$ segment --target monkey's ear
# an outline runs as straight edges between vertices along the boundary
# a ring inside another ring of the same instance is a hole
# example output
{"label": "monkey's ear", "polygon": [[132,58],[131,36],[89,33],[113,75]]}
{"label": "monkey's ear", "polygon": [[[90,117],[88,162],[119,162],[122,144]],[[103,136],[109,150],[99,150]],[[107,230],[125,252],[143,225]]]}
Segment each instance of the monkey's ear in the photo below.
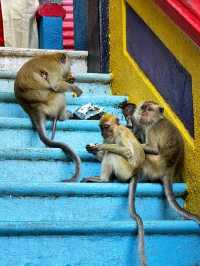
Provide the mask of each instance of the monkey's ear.
{"label": "monkey's ear", "polygon": [[118,107],[123,109],[124,108],[125,108],[128,103],[127,100],[124,101],[118,104]]}
{"label": "monkey's ear", "polygon": [[66,63],[66,55],[64,53],[61,55],[60,62],[64,64]]}
{"label": "monkey's ear", "polygon": [[159,111],[162,115],[164,112],[164,108],[163,107],[159,107]]}

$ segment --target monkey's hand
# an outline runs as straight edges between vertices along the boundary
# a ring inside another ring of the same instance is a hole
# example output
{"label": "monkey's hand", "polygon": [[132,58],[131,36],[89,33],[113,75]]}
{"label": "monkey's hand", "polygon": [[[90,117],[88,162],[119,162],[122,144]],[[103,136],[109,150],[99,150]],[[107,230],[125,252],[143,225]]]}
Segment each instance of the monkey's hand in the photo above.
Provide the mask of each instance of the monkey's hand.
{"label": "monkey's hand", "polygon": [[75,82],[75,78],[73,77],[71,73],[68,75],[67,74],[66,80],[68,83],[73,84]]}
{"label": "monkey's hand", "polygon": [[89,144],[87,145],[86,146],[86,150],[90,153],[96,154],[98,150],[97,146],[99,145],[95,144]]}
{"label": "monkey's hand", "polygon": [[134,159],[133,158],[133,152],[130,150],[128,149],[124,151],[124,157],[128,160]]}
{"label": "monkey's hand", "polygon": [[84,92],[77,86],[75,85],[74,84],[72,90],[74,94],[78,97]]}

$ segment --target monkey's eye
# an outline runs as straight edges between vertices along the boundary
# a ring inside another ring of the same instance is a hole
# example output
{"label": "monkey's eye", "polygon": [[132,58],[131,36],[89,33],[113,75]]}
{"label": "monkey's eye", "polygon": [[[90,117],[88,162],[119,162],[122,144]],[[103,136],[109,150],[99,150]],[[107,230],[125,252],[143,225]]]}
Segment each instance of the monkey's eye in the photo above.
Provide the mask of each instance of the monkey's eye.
{"label": "monkey's eye", "polygon": [[103,129],[107,129],[111,126],[107,124],[103,124],[105,125],[100,125],[100,128]]}
{"label": "monkey's eye", "polygon": [[66,55],[64,54],[62,54],[61,59],[60,58],[61,63],[65,64],[66,62]]}
{"label": "monkey's eye", "polygon": [[147,105],[142,105],[141,107],[141,111],[142,109],[143,111],[147,109]]}
{"label": "monkey's eye", "polygon": [[164,108],[163,107],[159,107],[159,111],[161,114],[164,113]]}

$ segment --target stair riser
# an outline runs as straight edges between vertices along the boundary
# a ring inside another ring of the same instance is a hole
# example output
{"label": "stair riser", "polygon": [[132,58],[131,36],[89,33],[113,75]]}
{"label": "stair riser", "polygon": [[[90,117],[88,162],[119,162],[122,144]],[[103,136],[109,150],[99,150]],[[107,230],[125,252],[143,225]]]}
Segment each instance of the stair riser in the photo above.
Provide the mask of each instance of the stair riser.
{"label": "stair riser", "polygon": [[[2,129],[1,127],[0,132],[0,142],[1,148],[29,148],[44,147],[44,145],[40,140],[37,133],[35,132],[31,129],[24,130],[17,129],[19,130],[13,129]],[[75,150],[85,150],[85,146],[90,143],[102,143],[100,132],[96,132],[80,131],[65,131],[57,130],[55,140],[68,144]],[[49,138],[51,134],[49,130],[47,132],[49,136]]]}
{"label": "stair riser", "polygon": [[[27,57],[17,58],[9,57],[3,58],[4,57],[0,58],[0,69],[4,71],[11,71],[15,72],[19,70],[22,65],[26,62],[31,59],[31,57]],[[81,58],[71,59],[71,60],[71,70],[73,74],[79,74],[86,73],[87,71],[87,64],[85,60]]]}
{"label": "stair riser", "polygon": [[[43,160],[39,161],[35,160],[2,160],[0,163],[0,170],[1,174],[0,179],[1,182],[23,182],[27,183],[38,182],[47,182],[51,183],[54,182],[58,182],[62,180],[69,179],[74,173],[74,165],[72,162],[58,161],[49,161]],[[81,167],[81,179],[87,176],[95,175],[99,175],[100,171],[100,164],[97,162],[84,162],[83,160]]]}
{"label": "stair riser", "polygon": [[[105,221],[131,221],[128,211],[128,195],[124,196],[109,197],[103,195],[79,196],[72,196],[68,195],[64,196],[42,196],[40,197],[16,196],[0,194],[0,213],[1,211],[0,221],[8,221],[12,222],[27,221],[38,222],[47,221],[51,222],[60,221]],[[167,205],[165,197],[157,198],[159,197],[136,197],[136,207],[139,213],[144,220],[171,220],[180,219],[180,216]],[[182,206],[184,201],[178,197],[178,201]]]}
{"label": "stair riser", "polygon": [[[18,104],[0,103],[0,117],[17,117],[21,118],[28,117],[27,115]],[[122,115],[121,111],[117,108],[106,106],[100,106],[103,107],[105,112],[108,112],[113,114],[117,116],[121,119],[123,118]],[[68,105],[67,108],[68,111],[74,112],[77,108],[81,107],[81,105]]]}
{"label": "stair riser", "polygon": [[[1,71],[5,71],[5,72],[9,71],[14,72],[18,71],[21,66],[27,61],[31,59],[34,56],[43,54],[48,53],[50,54],[58,51],[53,50],[35,49],[22,49],[4,48],[0,48],[1,57],[0,58],[0,67]],[[64,52],[69,55],[71,63],[71,67],[72,73],[86,73],[87,71],[87,52],[79,51],[81,52],[69,52],[71,51],[66,52],[66,50],[62,50],[59,52]]]}
{"label": "stair riser", "polygon": [[[87,83],[77,82],[77,84],[83,91],[84,95],[87,94],[93,94],[97,95],[111,94],[111,90],[110,89],[109,84],[93,83]],[[6,79],[0,79],[0,91],[13,91],[14,85],[14,80]]]}
{"label": "stair riser", "polygon": [[[1,237],[0,264],[2,266],[10,266],[14,265],[33,266],[39,265],[46,266],[101,266],[114,266],[118,265],[129,266],[139,266],[137,247],[137,237],[129,232],[128,234],[100,234],[88,235],[87,233],[74,235],[74,234],[57,236],[56,235],[48,236],[40,236],[36,237],[32,236]],[[194,266],[200,263],[199,254],[200,246],[199,235],[170,235],[145,235],[148,264],[150,266],[159,266],[163,265],[168,266]]]}

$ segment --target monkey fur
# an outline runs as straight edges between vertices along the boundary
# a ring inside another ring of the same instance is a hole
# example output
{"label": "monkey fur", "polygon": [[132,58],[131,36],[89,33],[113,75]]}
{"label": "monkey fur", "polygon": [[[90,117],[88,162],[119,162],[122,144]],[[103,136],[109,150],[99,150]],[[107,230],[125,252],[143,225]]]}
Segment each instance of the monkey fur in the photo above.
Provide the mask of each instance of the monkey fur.
{"label": "monkey fur", "polygon": [[76,181],[80,173],[80,166],[81,162],[79,157],[75,153],[69,146],[63,143],[52,141],[56,132],[52,132],[52,139],[49,139],[46,134],[45,125],[46,120],[53,120],[53,131],[56,131],[56,124],[57,120],[66,120],[69,116],[66,110],[65,95],[65,91],[70,91],[75,92],[79,97],[83,91],[73,84],[69,84],[66,80],[71,80],[72,78],[70,70],[70,62],[68,56],[63,53],[53,53],[34,57],[25,63],[20,69],[17,74],[14,86],[14,90],[17,101],[29,116],[38,133],[40,138],[43,143],[50,147],[62,149],[66,156],[69,154],[76,164],[76,169],[75,173],[68,182]]}
{"label": "monkey fur", "polygon": [[[138,124],[133,115],[136,108],[136,105],[133,103],[128,103],[127,101],[123,101],[119,106],[122,110],[122,112],[126,120],[127,124],[126,126],[130,129],[131,129],[133,133],[140,142],[141,143],[145,143],[145,132],[142,126]],[[143,146],[145,154],[152,154],[157,155],[157,151],[155,149],[151,149],[148,147]]]}
{"label": "monkey fur", "polygon": [[176,127],[163,115],[164,109],[158,104],[152,101],[146,101],[139,104],[136,108],[134,114],[134,118],[139,125],[142,126],[145,131],[145,144],[143,144],[145,148],[149,148],[157,151],[157,155],[147,154],[141,171],[142,175],[146,177],[147,181],[160,181],[163,185],[165,194],[170,206],[187,219],[190,219],[200,223],[200,217],[191,213],[183,208],[179,206],[174,195],[173,190],[172,184],[174,179],[179,173],[181,168],[182,168],[184,156],[184,142],[182,137],[180,133]]}
{"label": "monkey fur", "polygon": [[137,183],[134,177],[142,166],[145,159],[145,155],[142,146],[131,131],[126,127],[119,124],[118,118],[110,114],[104,114],[101,118],[99,124],[102,136],[104,140],[104,144],[91,144],[86,146],[87,151],[96,155],[97,159],[101,161],[101,172],[100,177],[90,177],[83,180],[86,182],[109,182],[113,174],[119,181],[126,182],[131,180],[129,187],[129,210],[132,217],[136,221],[138,228],[138,236],[139,250],[140,258],[142,266],[146,266],[146,260],[144,246],[144,229],[143,222],[141,218],[137,213],[135,207],[135,193]]}

